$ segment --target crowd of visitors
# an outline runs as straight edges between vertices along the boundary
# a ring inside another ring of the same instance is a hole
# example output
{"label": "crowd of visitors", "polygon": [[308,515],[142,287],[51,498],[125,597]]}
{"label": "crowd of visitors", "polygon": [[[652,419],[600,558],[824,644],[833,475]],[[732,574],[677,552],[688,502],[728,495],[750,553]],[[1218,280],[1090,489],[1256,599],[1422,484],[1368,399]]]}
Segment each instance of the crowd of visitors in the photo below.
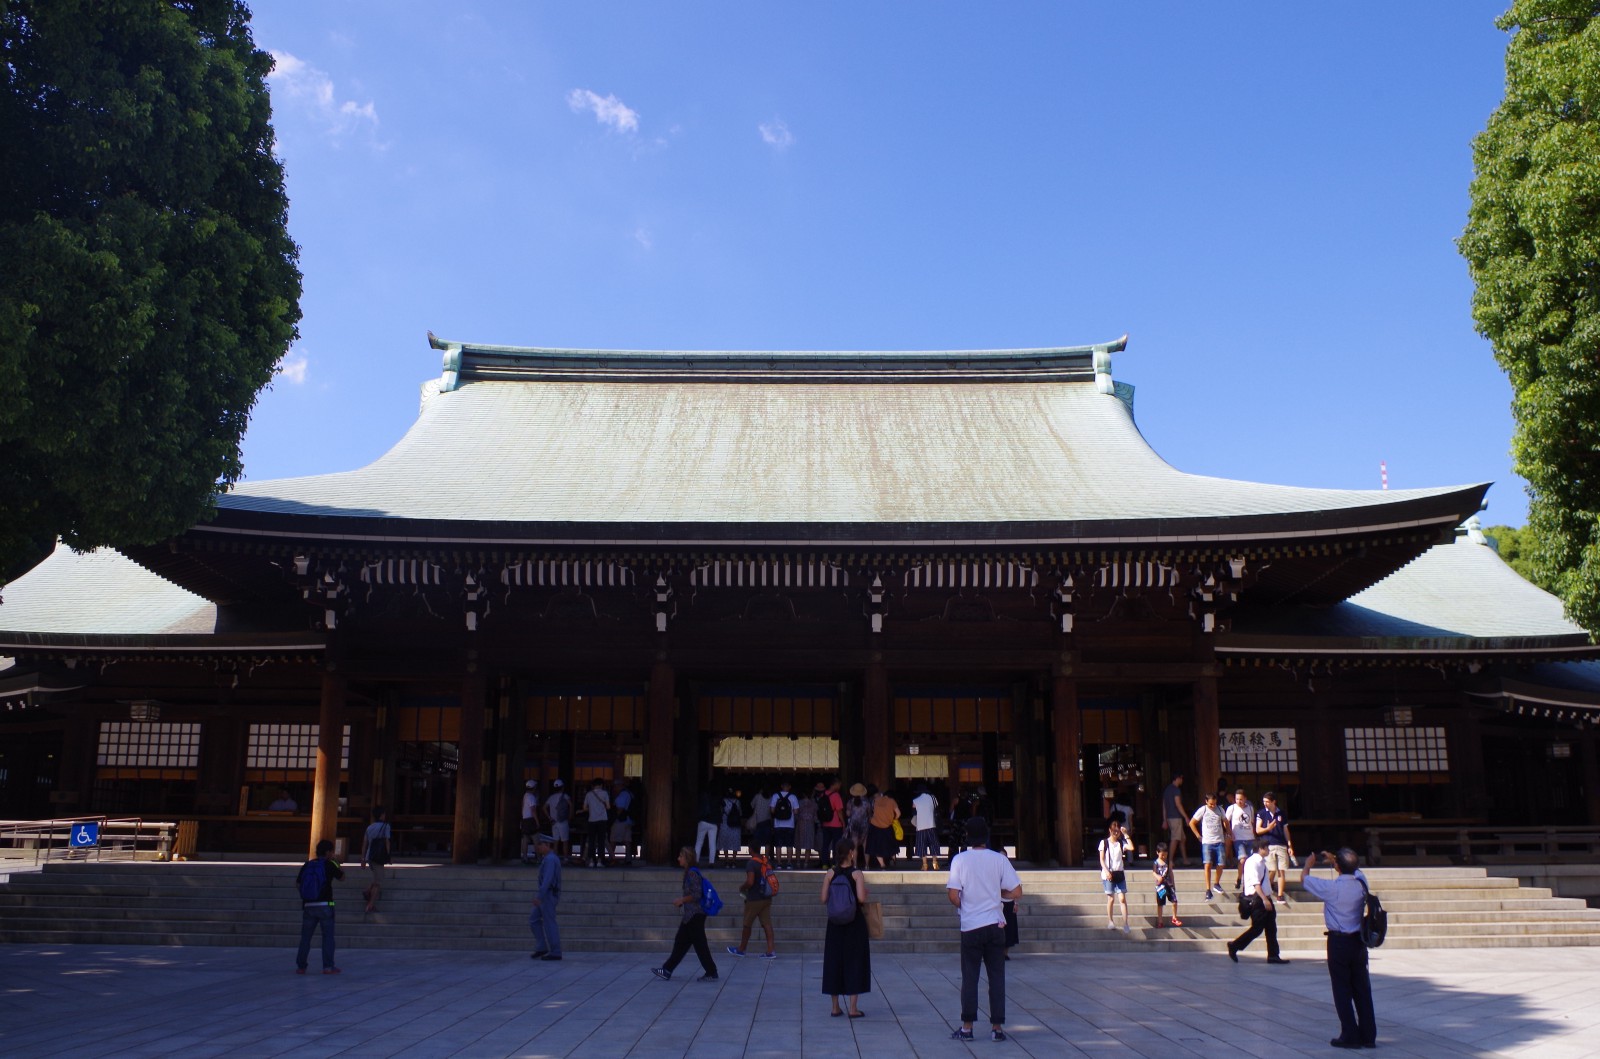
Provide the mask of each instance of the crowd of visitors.
{"label": "crowd of visitors", "polygon": [[[818,899],[827,912],[820,985],[835,1017],[865,1018],[859,999],[872,990],[871,940],[883,933],[882,909],[871,900],[867,872],[892,869],[906,851],[922,871],[934,870],[949,849],[947,895],[958,913],[961,957],[960,1022],[951,1037],[973,1041],[980,972],[987,980],[991,1040],[1005,1041],[1005,963],[1018,940],[1016,909],[1023,885],[1003,849],[992,848],[984,788],[976,786],[945,809],[926,783],[916,783],[906,798],[857,781],[843,793],[836,776],[800,795],[788,779],[746,797],[741,789],[708,788],[701,794],[695,844],[678,850],[679,885],[672,902],[679,920],[671,952],[651,973],[667,981],[692,948],[702,967],[701,982],[720,980],[706,936],[706,922],[724,903],[700,865],[742,855],[742,931],[727,954],[742,959],[759,925],[766,959],[778,958],[772,905],[782,886],[776,869],[824,868]],[[1221,792],[1206,792],[1196,811],[1185,817],[1179,774],[1161,796],[1161,820],[1171,841],[1157,841],[1150,866],[1158,927],[1181,927],[1176,867],[1185,860],[1186,832],[1199,840],[1207,901],[1224,894],[1223,873],[1230,849],[1237,864],[1238,911],[1250,927],[1225,945],[1230,961],[1264,934],[1268,964],[1283,964],[1277,932],[1278,907],[1289,902],[1285,884],[1295,858],[1290,825],[1274,791],[1265,792],[1258,810],[1241,787],[1223,809]],[[572,845],[573,799],[559,778],[543,798],[536,780],[527,781],[521,805],[522,857],[539,869],[529,917],[537,961],[563,960],[558,920],[564,862],[597,867],[638,857],[641,791],[627,781],[590,780],[582,799],[581,860]],[[1328,1043],[1337,1048],[1375,1047],[1376,1031],[1362,915],[1370,892],[1354,852],[1311,853],[1301,874],[1302,887],[1324,901],[1329,973],[1341,1033]],[[303,912],[296,973],[307,973],[312,938],[322,933],[322,973],[336,975],[333,883],[344,875],[324,840],[296,876]],[[1111,812],[1096,850],[1110,928],[1129,934],[1128,875],[1137,848],[1124,822],[1131,814]],[[361,865],[373,872],[363,896],[371,913],[379,900],[381,873],[392,857],[393,831],[380,807],[362,836]],[[1319,860],[1338,872],[1331,882],[1309,875]]]}

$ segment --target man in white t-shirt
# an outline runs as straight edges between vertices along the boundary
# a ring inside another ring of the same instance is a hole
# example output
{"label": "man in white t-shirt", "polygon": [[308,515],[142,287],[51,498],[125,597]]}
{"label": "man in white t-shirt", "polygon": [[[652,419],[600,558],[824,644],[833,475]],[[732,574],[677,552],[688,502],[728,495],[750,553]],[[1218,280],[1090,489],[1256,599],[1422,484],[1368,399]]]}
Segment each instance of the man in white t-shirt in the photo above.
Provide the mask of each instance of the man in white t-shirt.
{"label": "man in white t-shirt", "polygon": [[947,886],[947,895],[960,914],[962,983],[961,990],[961,1027],[952,1033],[952,1039],[972,1041],[977,1008],[977,979],[980,963],[989,981],[989,1009],[992,1041],[1007,1040],[1003,1027],[1005,1015],[1005,934],[1002,901],[1015,901],[1023,894],[1018,874],[1004,854],[988,849],[989,825],[983,817],[971,817],[966,823],[967,850],[952,858]]}
{"label": "man in white t-shirt", "polygon": [[603,779],[597,777],[591,781],[591,786],[585,797],[584,808],[588,827],[583,850],[585,863],[593,867],[601,867],[608,863],[613,852],[610,847],[610,798]]}
{"label": "man in white t-shirt", "polygon": [[921,871],[936,870],[940,851],[937,832],[937,800],[924,784],[919,784],[912,802],[913,813],[914,839],[913,856],[921,859]]}
{"label": "man in white t-shirt", "polygon": [[1237,866],[1235,890],[1240,890],[1242,886],[1245,861],[1250,857],[1254,849],[1256,836],[1254,828],[1256,811],[1254,806],[1247,797],[1244,788],[1235,790],[1234,802],[1226,807],[1225,814],[1230,830],[1234,856]]}
{"label": "man in white t-shirt", "polygon": [[1233,962],[1238,963],[1237,953],[1245,948],[1257,937],[1265,933],[1268,953],[1267,960],[1268,964],[1285,964],[1290,962],[1281,958],[1277,935],[1276,910],[1267,882],[1268,871],[1266,856],[1270,844],[1263,838],[1256,841],[1255,854],[1247,858],[1243,868],[1243,900],[1250,913],[1251,927],[1227,945],[1228,956]]}
{"label": "man in white t-shirt", "polygon": [[[1202,862],[1206,884],[1205,900],[1210,900],[1215,892],[1222,893],[1222,876],[1228,828],[1223,812],[1217,807],[1217,796],[1213,793],[1206,793],[1203,804],[1190,818],[1188,826],[1200,841]],[[1213,889],[1213,872],[1216,880]]]}

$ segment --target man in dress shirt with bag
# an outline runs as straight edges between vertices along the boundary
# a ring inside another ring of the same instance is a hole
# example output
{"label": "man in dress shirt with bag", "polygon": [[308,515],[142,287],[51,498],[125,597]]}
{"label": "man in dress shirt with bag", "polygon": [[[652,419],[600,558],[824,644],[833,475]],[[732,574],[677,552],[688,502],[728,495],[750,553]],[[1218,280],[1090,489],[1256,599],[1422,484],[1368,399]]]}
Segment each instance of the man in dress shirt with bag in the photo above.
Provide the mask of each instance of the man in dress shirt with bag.
{"label": "man in dress shirt with bag", "polygon": [[[1327,932],[1327,960],[1335,1009],[1340,1022],[1341,1033],[1329,1043],[1336,1048],[1376,1048],[1376,1027],[1366,945],[1361,935],[1362,920],[1368,891],[1364,875],[1359,871],[1357,854],[1349,848],[1342,848],[1336,856],[1326,852],[1309,855],[1302,870],[1301,883],[1305,890],[1324,902],[1324,915]],[[1326,880],[1312,876],[1311,871],[1319,862],[1335,867],[1338,873],[1333,879]]]}
{"label": "man in dress shirt with bag", "polygon": [[965,823],[968,849],[952,858],[946,892],[960,915],[962,980],[961,995],[961,1027],[952,1033],[952,1039],[971,1041],[977,1012],[977,975],[981,963],[989,980],[989,1011],[992,1041],[1005,1041],[1005,932],[1002,900],[1014,901],[1023,894],[1020,879],[1005,854],[988,849],[989,825],[983,817],[974,816]]}

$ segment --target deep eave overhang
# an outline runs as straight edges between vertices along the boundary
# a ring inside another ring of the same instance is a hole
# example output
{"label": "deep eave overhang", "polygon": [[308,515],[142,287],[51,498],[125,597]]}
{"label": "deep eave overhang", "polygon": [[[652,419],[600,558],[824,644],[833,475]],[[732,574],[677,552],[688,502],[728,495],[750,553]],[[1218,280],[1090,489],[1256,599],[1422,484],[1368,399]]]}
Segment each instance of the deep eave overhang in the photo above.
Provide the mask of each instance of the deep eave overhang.
{"label": "deep eave overhang", "polygon": [[257,656],[318,655],[327,650],[326,635],[314,632],[239,634],[186,633],[182,634],[88,634],[0,631],[0,653],[20,659],[67,656],[94,657],[124,656],[129,657],[151,657],[183,655],[252,657]]}
{"label": "deep eave overhang", "polygon": [[1329,660],[1356,663],[1381,659],[1415,661],[1455,659],[1464,662],[1519,660],[1580,661],[1600,659],[1600,645],[1592,644],[1586,636],[1553,637],[1395,637],[1373,638],[1333,637],[1277,637],[1266,635],[1218,633],[1214,648],[1219,658],[1243,661]]}
{"label": "deep eave overhang", "polygon": [[1192,552],[1292,545],[1336,538],[1369,537],[1439,526],[1451,530],[1480,506],[1488,484],[1391,503],[1317,511],[1140,519],[968,523],[774,522],[715,523],[513,522],[433,520],[221,508],[214,519],[189,530],[191,537],[340,542],[444,549],[601,547],[904,548],[1014,548]]}

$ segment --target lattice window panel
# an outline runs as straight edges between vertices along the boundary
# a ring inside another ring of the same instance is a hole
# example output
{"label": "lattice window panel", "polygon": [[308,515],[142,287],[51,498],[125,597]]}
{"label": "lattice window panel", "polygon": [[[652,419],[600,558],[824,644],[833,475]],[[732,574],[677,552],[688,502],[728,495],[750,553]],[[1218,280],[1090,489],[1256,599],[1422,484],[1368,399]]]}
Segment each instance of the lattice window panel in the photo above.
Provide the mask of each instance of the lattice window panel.
{"label": "lattice window panel", "polygon": [[1442,727],[1375,727],[1375,728],[1344,728],[1346,767],[1351,773],[1403,773],[1418,772],[1443,773],[1450,769],[1446,743],[1446,730]]}
{"label": "lattice window panel", "polygon": [[1265,728],[1220,728],[1219,748],[1222,771],[1229,773],[1298,773],[1298,757],[1296,729],[1287,727],[1269,727]]}
{"label": "lattice window panel", "polygon": [[[306,770],[315,769],[320,726],[315,724],[250,724],[248,734],[247,769]],[[349,770],[350,726],[343,727],[340,770]]]}
{"label": "lattice window panel", "polygon": [[97,764],[105,767],[197,768],[201,726],[197,723],[109,721],[100,724]]}

